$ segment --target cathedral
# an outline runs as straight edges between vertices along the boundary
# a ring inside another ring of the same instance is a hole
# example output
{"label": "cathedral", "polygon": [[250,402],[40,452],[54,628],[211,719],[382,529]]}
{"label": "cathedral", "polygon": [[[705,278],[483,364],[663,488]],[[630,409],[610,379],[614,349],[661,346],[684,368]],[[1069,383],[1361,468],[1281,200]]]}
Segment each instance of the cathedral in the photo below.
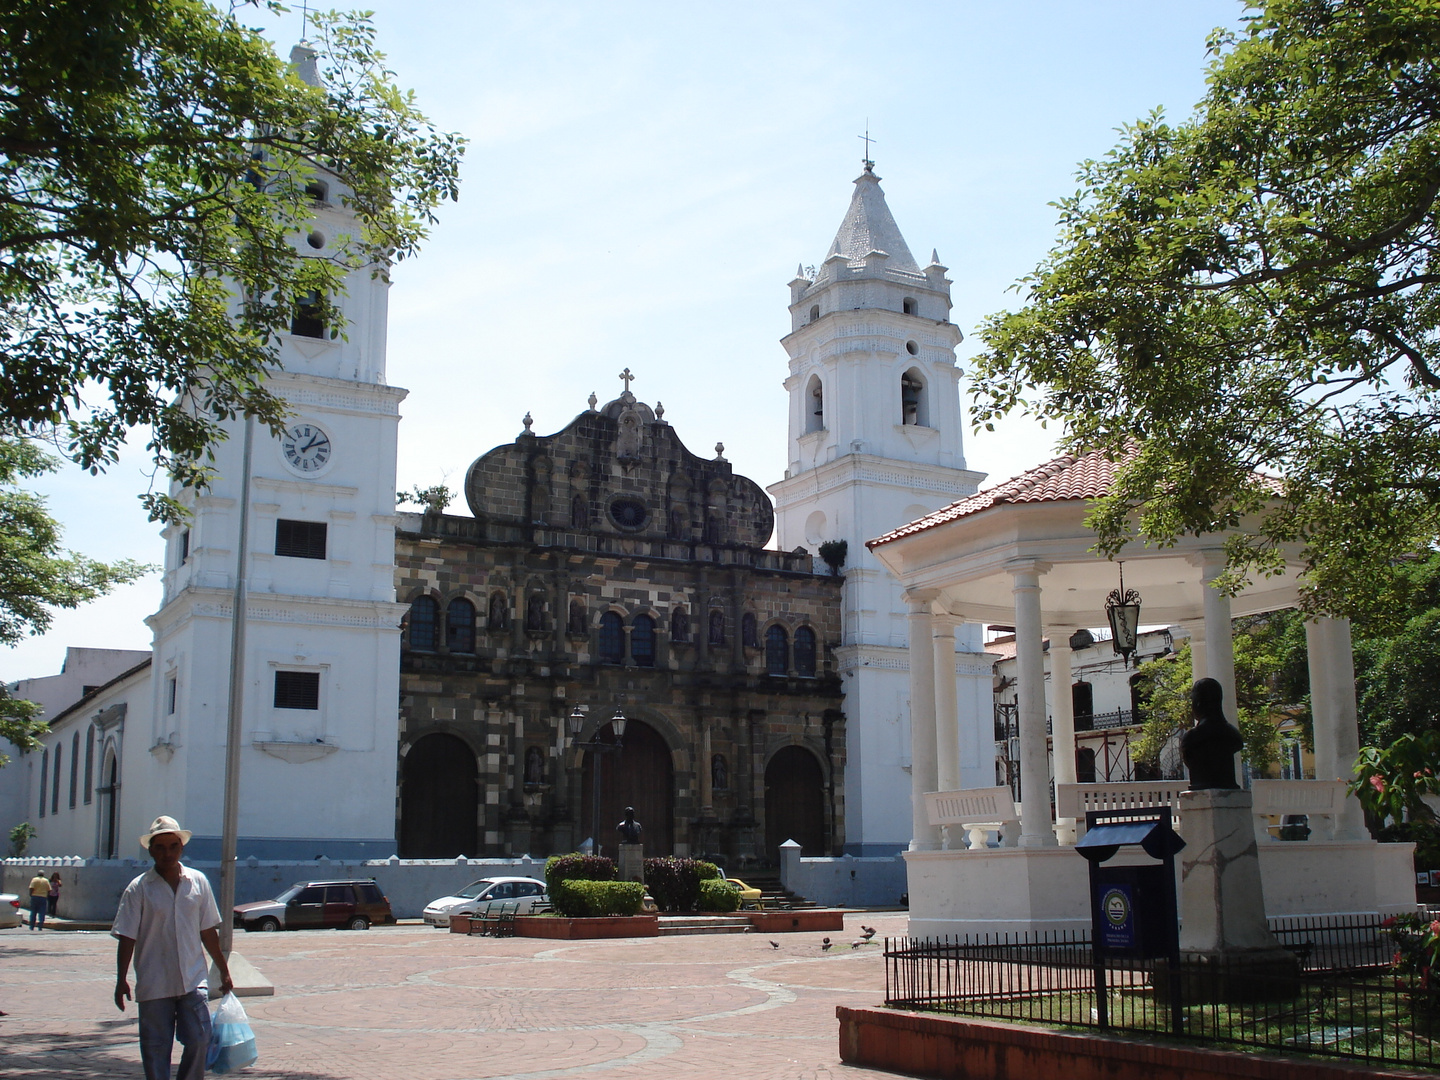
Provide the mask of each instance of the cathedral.
{"label": "cathedral", "polygon": [[[117,856],[157,813],[176,813],[194,830],[194,857],[218,855],[232,626],[242,625],[241,858],[518,856],[614,845],[613,824],[633,805],[648,853],[708,855],[738,865],[776,862],[779,844],[794,838],[808,855],[894,856],[912,837],[907,614],[909,602],[864,542],[974,492],[982,476],[965,467],[949,281],[937,255],[916,263],[867,160],[824,262],[789,282],[788,458],[769,492],[724,459],[692,453],[662,414],[632,393],[627,368],[618,397],[602,405],[596,396],[558,433],[530,431],[478,455],[464,481],[468,517],[435,504],[416,514],[396,513],[394,491],[401,391],[385,380],[387,281],[357,269],[341,301],[349,336],[333,339],[302,314],[282,342],[273,384],[296,414],[283,439],[234,424],[207,493],[179,492],[194,512],[190,527],[167,530],[163,604],[152,618],[153,652],[53,714],[45,747],[4,772],[22,786],[39,853]],[[990,668],[975,627],[934,621],[937,662],[954,664],[963,786],[993,783]],[[348,214],[333,177],[315,186],[315,237],[344,235]]]}

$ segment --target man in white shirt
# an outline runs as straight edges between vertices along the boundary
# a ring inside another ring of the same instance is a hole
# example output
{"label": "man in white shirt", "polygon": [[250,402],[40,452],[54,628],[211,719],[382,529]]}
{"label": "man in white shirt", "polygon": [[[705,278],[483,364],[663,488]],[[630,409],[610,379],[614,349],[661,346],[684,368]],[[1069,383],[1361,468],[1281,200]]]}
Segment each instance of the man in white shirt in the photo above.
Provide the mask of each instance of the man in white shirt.
{"label": "man in white shirt", "polygon": [[146,1080],[169,1080],[174,1041],[178,1038],[183,1048],[177,1080],[203,1080],[211,1026],[208,1003],[208,952],[222,978],[221,995],[233,989],[226,959],[219,945],[220,916],[207,878],[179,861],[192,834],[169,816],[160,816],[139,840],[154,860],[154,867],[132,881],[123,892],[111,932],[118,940],[115,1004],[123,1012],[131,991],[127,978],[133,957],[136,976],[134,997],[139,1009],[141,1054]]}

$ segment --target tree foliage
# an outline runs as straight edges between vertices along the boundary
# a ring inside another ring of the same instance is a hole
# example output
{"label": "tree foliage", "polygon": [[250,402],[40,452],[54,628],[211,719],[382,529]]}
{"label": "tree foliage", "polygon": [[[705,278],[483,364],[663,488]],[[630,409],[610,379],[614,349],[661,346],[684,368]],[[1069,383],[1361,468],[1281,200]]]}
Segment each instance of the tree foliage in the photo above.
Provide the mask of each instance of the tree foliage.
{"label": "tree foliage", "polygon": [[1124,463],[1114,493],[1092,515],[1103,551],[1112,552],[1135,533],[1160,544],[1258,519],[1259,532],[1230,542],[1232,588],[1248,571],[1276,569],[1285,543],[1300,546],[1308,566],[1307,607],[1358,616],[1390,604],[1394,555],[1428,548],[1440,533],[1440,224],[1440,9],[1430,0],[1252,0],[1244,33],[1215,32],[1206,94],[1191,119],[1171,125],[1159,112],[1125,127],[1119,146],[1080,167],[1078,192],[1058,203],[1062,233],[1057,247],[1023,284],[1026,306],[988,320],[975,375],[975,422],[985,426],[1016,407],[1061,424],[1072,449],[1102,448]]}
{"label": "tree foliage", "polygon": [[[44,499],[20,487],[21,482],[52,470],[59,463],[25,440],[0,438],[0,645],[14,645],[27,635],[42,633],[51,625],[53,608],[72,609],[144,574],[150,567],[128,560],[105,564],[62,549],[60,525],[48,514]],[[38,749],[38,735],[45,730],[38,705],[0,693],[0,735],[24,750]],[[5,755],[0,755],[0,767],[7,762]]]}
{"label": "tree foliage", "polygon": [[[277,430],[286,412],[263,385],[280,334],[307,300],[331,328],[344,326],[334,301],[348,272],[372,265],[378,274],[415,251],[442,200],[456,198],[462,139],[436,130],[394,83],[363,14],[313,14],[323,87],[304,82],[257,31],[203,0],[15,0],[0,7],[0,378],[7,389],[0,410],[0,435],[47,435],[68,456],[93,471],[109,465],[130,428],[147,427],[154,461],[183,486],[202,486],[222,421],[248,412]],[[311,184],[321,168],[331,178],[328,199],[352,211],[357,226],[318,257],[301,243],[315,204]],[[152,516],[172,518],[182,511],[163,494],[152,492],[144,497]]]}

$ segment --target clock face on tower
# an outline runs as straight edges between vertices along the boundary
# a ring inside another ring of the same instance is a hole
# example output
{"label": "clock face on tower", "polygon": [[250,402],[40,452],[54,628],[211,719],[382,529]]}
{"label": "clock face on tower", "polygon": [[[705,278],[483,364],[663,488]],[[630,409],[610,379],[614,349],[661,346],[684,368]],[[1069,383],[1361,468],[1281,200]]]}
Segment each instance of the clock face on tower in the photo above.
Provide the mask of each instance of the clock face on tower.
{"label": "clock face on tower", "polygon": [[329,435],[319,426],[310,422],[299,422],[286,429],[281,441],[282,453],[287,464],[296,471],[303,473],[315,473],[324,468],[331,458],[332,447]]}

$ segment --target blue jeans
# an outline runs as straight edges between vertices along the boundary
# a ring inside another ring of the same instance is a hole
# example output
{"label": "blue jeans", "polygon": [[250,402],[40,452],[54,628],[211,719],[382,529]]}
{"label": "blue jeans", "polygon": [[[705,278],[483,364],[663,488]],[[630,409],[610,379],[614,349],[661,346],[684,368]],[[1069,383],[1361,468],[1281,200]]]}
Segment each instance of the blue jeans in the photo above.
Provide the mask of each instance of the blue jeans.
{"label": "blue jeans", "polygon": [[206,991],[195,991],[179,997],[147,1000],[138,1002],[141,1054],[146,1080],[170,1080],[171,1061],[174,1042],[178,1039],[183,1048],[177,1080],[203,1080],[208,1046],[211,1035],[211,1021]]}
{"label": "blue jeans", "polygon": [[30,929],[43,929],[48,905],[48,896],[32,896],[30,900],[30,916],[29,923]]}

